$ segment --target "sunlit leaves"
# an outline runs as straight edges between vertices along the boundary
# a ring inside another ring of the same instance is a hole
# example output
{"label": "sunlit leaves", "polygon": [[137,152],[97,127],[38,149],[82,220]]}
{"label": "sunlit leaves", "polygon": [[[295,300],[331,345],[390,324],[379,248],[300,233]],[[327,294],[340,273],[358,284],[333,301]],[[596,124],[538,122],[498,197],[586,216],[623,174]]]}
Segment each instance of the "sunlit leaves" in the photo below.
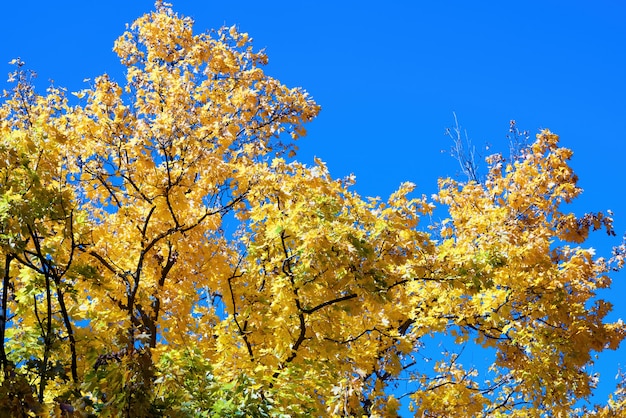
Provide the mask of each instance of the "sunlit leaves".
{"label": "sunlit leaves", "polygon": [[558,148],[558,137],[546,130],[537,136],[537,141],[520,155],[518,159],[505,165],[500,157],[491,157],[491,169],[485,184],[474,183],[460,184],[450,180],[443,181],[439,200],[449,206],[452,228],[446,234],[439,257],[446,262],[441,267],[448,269],[456,286],[464,286],[467,290],[457,314],[458,324],[476,334],[478,344],[494,346],[497,350],[496,367],[502,368],[503,376],[512,375],[511,393],[519,393],[520,399],[535,406],[552,404],[561,408],[579,398],[588,396],[593,386],[593,377],[585,372],[586,365],[591,364],[591,351],[601,351],[608,347],[615,348],[624,336],[623,326],[602,323],[609,307],[599,300],[592,306],[596,290],[609,286],[606,263],[593,258],[593,251],[570,247],[566,241],[580,243],[585,240],[590,230],[605,228],[609,235],[613,233],[610,218],[601,213],[579,216],[561,211],[561,204],[570,201],[580,193],[575,176],[567,163],[572,154],[568,149]]}
{"label": "sunlit leaves", "polygon": [[[418,416],[534,416],[543,411],[564,416],[592,392],[598,377],[589,373],[596,352],[616,348],[625,336],[622,322],[606,323],[610,305],[596,298],[596,290],[609,288],[608,271],[622,266],[624,249],[617,247],[611,261],[596,258],[593,249],[581,247],[592,231],[603,229],[613,235],[611,213],[589,213],[578,217],[565,206],[582,192],[568,162],[573,152],[558,145],[558,136],[543,130],[532,145],[518,148],[510,160],[492,155],[484,183],[443,179],[434,201],[448,211],[448,219],[427,227],[436,204],[415,194],[416,185],[406,182],[387,198],[363,198],[355,191],[353,178],[334,179],[320,159],[312,166],[285,160],[294,156],[294,139],[305,134],[304,124],[316,116],[320,107],[300,88],[289,88],[264,73],[265,53],[254,50],[250,37],[235,26],[197,35],[190,20],[158,1],[154,10],[132,23],[113,46],[127,72],[123,82],[103,74],[76,95],[78,104],[69,104],[62,89],[51,87],[44,96],[37,95],[21,60],[11,78],[15,85],[0,108],[0,255],[3,287],[0,413],[17,414],[77,412],[102,416],[396,416],[402,402],[410,403]],[[491,362],[482,370],[462,353],[467,348],[487,352]],[[608,408],[623,408],[623,394],[618,392]]]}

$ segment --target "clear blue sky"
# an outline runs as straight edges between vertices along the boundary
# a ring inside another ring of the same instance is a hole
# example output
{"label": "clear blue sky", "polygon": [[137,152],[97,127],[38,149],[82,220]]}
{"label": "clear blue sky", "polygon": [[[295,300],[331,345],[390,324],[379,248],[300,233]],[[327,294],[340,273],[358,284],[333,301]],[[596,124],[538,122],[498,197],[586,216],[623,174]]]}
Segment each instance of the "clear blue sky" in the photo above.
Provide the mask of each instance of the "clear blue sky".
{"label": "clear blue sky", "polygon": [[[457,163],[442,151],[450,148],[443,131],[453,123],[453,111],[479,149],[489,142],[492,149],[505,151],[509,119],[516,119],[519,127],[535,133],[545,127],[561,135],[562,144],[574,150],[573,164],[585,193],[571,208],[577,212],[613,210],[618,237],[610,239],[596,232],[591,243],[600,255],[609,255],[610,247],[619,243],[626,227],[626,2],[617,0],[579,1],[408,1],[237,1],[174,0],[174,10],[195,20],[197,32],[235,24],[254,38],[256,48],[265,48],[271,61],[266,71],[288,85],[305,87],[323,108],[319,118],[308,126],[309,136],[300,141],[300,159],[309,162],[314,155],[326,161],[335,178],[355,173],[360,194],[386,197],[401,181],[415,181],[419,193],[435,193],[437,177],[458,175]],[[121,81],[124,74],[112,50],[113,41],[124,31],[124,24],[153,9],[151,0],[112,0],[105,2],[51,1],[5,2],[0,15],[0,73],[9,73],[8,61],[19,56],[39,75],[42,92],[49,79],[73,92],[85,87],[81,80],[106,72]],[[600,402],[612,388],[619,363],[626,369],[626,342],[619,352],[602,355],[595,369],[601,373]],[[626,273],[615,274],[614,290],[602,294],[616,305],[610,319],[626,318]]]}

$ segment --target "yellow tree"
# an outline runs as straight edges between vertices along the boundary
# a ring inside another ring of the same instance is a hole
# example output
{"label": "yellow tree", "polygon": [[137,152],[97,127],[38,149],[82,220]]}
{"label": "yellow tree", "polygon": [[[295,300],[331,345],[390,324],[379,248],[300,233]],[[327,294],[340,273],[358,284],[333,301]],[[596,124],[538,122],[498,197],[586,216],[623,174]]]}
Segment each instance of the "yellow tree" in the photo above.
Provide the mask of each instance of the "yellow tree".
{"label": "yellow tree", "polygon": [[[94,335],[107,335],[90,343],[88,357],[96,355],[91,391],[108,399],[112,390],[124,395],[106,403],[105,408],[134,416],[145,410],[155,392],[154,381],[162,377],[154,367],[166,352],[169,359],[177,359],[177,350],[186,353],[197,349],[204,358],[215,351],[222,318],[211,301],[220,297],[216,276],[236,262],[236,251],[229,243],[221,220],[243,204],[249,189],[248,180],[242,173],[264,159],[290,151],[293,145],[280,143],[281,136],[287,133],[296,138],[303,133],[302,124],[317,114],[319,108],[301,89],[290,89],[264,74],[260,67],[267,57],[252,50],[248,36],[230,28],[211,34],[193,35],[191,19],[178,17],[166,6],[158,4],[155,12],[138,19],[116,43],[114,48],[127,68],[126,84],[122,87],[105,76],[96,79],[94,87],[78,94],[86,100],[85,106],[68,110],[68,128],[64,133],[72,142],[84,144],[82,154],[76,161],[82,205],[93,221],[92,242],[82,248],[83,260],[98,269],[98,278],[87,284],[90,301],[83,306]],[[99,384],[104,374],[108,384]],[[111,365],[111,357],[120,363]]]}
{"label": "yellow tree", "polygon": [[[21,78],[13,96],[3,106],[3,138],[10,164],[4,170],[22,182],[14,166],[25,165],[49,189],[58,183],[65,205],[63,219],[71,218],[62,235],[49,221],[49,212],[32,214],[46,231],[33,231],[23,240],[28,248],[18,248],[37,258],[36,262],[7,250],[3,308],[12,318],[3,352],[15,365],[31,357],[41,368],[34,376],[40,386],[39,403],[76,398],[88,390],[84,402],[98,405],[109,413],[139,416],[152,399],[155,367],[163,352],[194,351],[197,330],[214,325],[221,319],[216,313],[195,317],[196,310],[212,309],[209,299],[216,297],[216,285],[211,282],[216,270],[229,268],[235,253],[224,234],[221,220],[245,198],[247,189],[239,184],[238,173],[267,157],[292,151],[293,145],[279,142],[284,133],[296,138],[304,132],[302,125],[317,113],[319,108],[301,89],[290,89],[264,74],[260,67],[267,57],[252,50],[248,37],[231,28],[212,34],[192,34],[192,20],[176,16],[167,6],[158,3],[156,11],[137,20],[114,46],[127,68],[127,83],[121,86],[106,76],[98,77],[90,89],[77,93],[83,104],[71,108],[58,90],[39,98]],[[77,331],[56,331],[57,311],[47,276],[48,265],[60,268],[59,281],[74,265],[76,272],[70,283],[74,298],[63,317],[82,324]],[[52,210],[41,196],[14,198],[16,187],[6,182],[4,218],[11,227],[25,227],[15,214],[31,208],[10,203],[18,199]],[[61,375],[54,384],[48,376],[53,361],[49,359],[53,339],[62,370],[68,337],[73,351],[71,360],[74,382],[66,382]],[[74,209],[90,222],[86,238],[78,241],[71,214]],[[58,236],[56,245],[42,243],[51,235]],[[10,261],[21,261],[12,278]],[[33,194],[33,186],[26,181],[22,188]],[[9,390],[8,398],[22,396]],[[70,247],[60,257],[60,248]],[[41,298],[46,308],[37,306]]]}
{"label": "yellow tree", "polygon": [[[168,5],[157,2],[155,11],[136,20],[117,41],[114,48],[126,69],[126,80],[120,84],[104,74],[70,101],[55,87],[44,96],[36,95],[19,60],[15,87],[1,106],[0,207],[2,286],[0,411],[6,415],[62,414],[134,417],[147,416],[397,416],[401,396],[394,384],[410,381],[405,398],[418,416],[574,415],[577,402],[590,396],[596,379],[588,372],[595,352],[617,347],[624,336],[623,324],[603,322],[611,306],[595,298],[596,289],[609,287],[609,263],[580,247],[591,230],[604,228],[612,234],[611,219],[600,212],[577,217],[561,207],[581,193],[568,162],[572,152],[558,146],[558,136],[546,131],[509,161],[494,155],[485,182],[442,180],[436,201],[411,196],[414,186],[406,182],[386,200],[363,198],[352,189],[353,179],[334,180],[321,160],[311,167],[292,161],[294,140],[305,133],[303,124],[314,118],[320,109],[301,88],[289,88],[262,72],[267,56],[252,49],[250,37],[233,27],[195,35],[191,19],[176,15]],[[489,371],[465,363],[458,350],[430,363],[433,336],[494,353]],[[437,203],[448,209],[449,219],[438,225],[420,225],[420,218],[431,213]],[[619,394],[601,413],[609,414],[622,404]]]}
{"label": "yellow tree", "polygon": [[[572,154],[570,150],[558,147],[558,135],[543,130],[532,145],[522,150],[515,160],[507,162],[500,156],[489,157],[490,169],[484,185],[473,181],[463,184],[447,179],[440,182],[439,201],[448,207],[450,219],[443,222],[438,250],[438,276],[445,279],[437,282],[430,291],[445,316],[458,344],[471,338],[480,346],[494,348],[496,355],[490,370],[491,377],[489,383],[473,382],[453,359],[442,364],[441,375],[434,379],[427,379],[423,391],[413,394],[418,406],[437,415],[451,413],[462,406],[450,402],[450,396],[464,398],[477,412],[486,411],[497,415],[512,409],[521,416],[549,413],[560,416],[570,415],[577,400],[588,397],[595,384],[595,377],[590,375],[589,367],[593,362],[592,351],[599,352],[607,348],[615,349],[624,337],[623,323],[602,323],[611,306],[606,302],[595,299],[595,290],[610,286],[608,261],[594,258],[593,250],[570,245],[583,243],[591,230],[605,229],[612,235],[612,220],[602,213],[588,213],[581,217],[562,211],[563,204],[568,203],[581,193],[576,176],[567,164]],[[442,309],[442,301],[450,304]]]}
{"label": "yellow tree", "polygon": [[[81,318],[71,311],[75,296],[73,282],[79,266],[74,260],[88,220],[78,211],[66,164],[68,156],[66,140],[55,128],[65,103],[60,90],[51,87],[46,98],[36,95],[21,61],[15,60],[16,71],[9,76],[16,84],[13,92],[5,94],[7,99],[1,110],[0,174],[2,199],[0,205],[0,252],[3,263],[0,332],[3,343],[0,352],[0,362],[3,370],[2,399],[0,407],[37,410],[47,394],[47,388],[58,380],[71,381],[71,386],[79,384],[78,356],[75,321]],[[33,394],[28,382],[15,369],[19,365],[39,377]],[[59,343],[64,340],[64,351],[59,350]]]}

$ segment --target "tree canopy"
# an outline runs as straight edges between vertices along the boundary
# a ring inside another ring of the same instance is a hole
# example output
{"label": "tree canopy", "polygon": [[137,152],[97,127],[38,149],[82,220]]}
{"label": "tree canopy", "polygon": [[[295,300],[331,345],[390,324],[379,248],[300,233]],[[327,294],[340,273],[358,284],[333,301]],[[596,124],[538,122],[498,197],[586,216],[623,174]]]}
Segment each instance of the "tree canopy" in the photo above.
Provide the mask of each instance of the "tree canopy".
{"label": "tree canopy", "polygon": [[[621,386],[607,405],[586,411],[579,402],[590,398],[598,378],[589,371],[597,353],[617,347],[626,335],[624,323],[604,320],[612,306],[596,297],[596,290],[610,287],[609,273],[622,267],[625,247],[617,248],[611,258],[598,257],[584,245],[590,232],[602,229],[613,235],[611,212],[570,213],[566,206],[582,192],[568,162],[573,152],[560,146],[558,136],[546,129],[510,156],[492,155],[485,179],[440,179],[439,193],[432,198],[413,196],[414,184],[404,183],[386,200],[362,197],[354,190],[352,178],[334,179],[320,159],[313,167],[294,161],[295,141],[321,109],[303,89],[287,87],[262,71],[268,57],[252,47],[251,38],[234,27],[196,34],[191,19],[177,15],[169,6],[157,1],[155,11],[138,18],[116,42],[114,48],[127,72],[122,84],[103,74],[90,87],[67,98],[62,88],[50,87],[44,96],[36,93],[24,64],[16,59],[12,91],[6,92],[0,108],[0,264],[2,273],[0,411],[3,416],[109,416],[113,417],[272,416],[396,416],[402,401],[418,416],[570,416],[576,413],[618,417],[626,402]],[[490,365],[467,363],[460,352],[470,346],[490,355]],[[447,211],[447,220],[423,224],[437,206]],[[456,349],[442,352],[436,341],[443,340]]]}

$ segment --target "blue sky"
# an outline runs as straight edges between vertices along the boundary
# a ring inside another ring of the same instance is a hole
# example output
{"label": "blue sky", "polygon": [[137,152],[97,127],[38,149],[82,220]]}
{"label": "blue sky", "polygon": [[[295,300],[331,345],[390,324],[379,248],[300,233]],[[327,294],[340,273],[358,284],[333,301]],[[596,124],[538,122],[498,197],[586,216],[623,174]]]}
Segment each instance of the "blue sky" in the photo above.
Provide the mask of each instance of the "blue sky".
{"label": "blue sky", "polygon": [[[591,243],[600,255],[606,255],[626,231],[626,127],[626,2],[616,0],[580,1],[387,1],[302,2],[294,1],[216,1],[174,0],[174,10],[195,20],[197,32],[235,24],[254,38],[256,48],[265,48],[271,60],[266,71],[288,85],[305,87],[322,107],[319,118],[308,126],[309,135],[299,142],[301,161],[312,162],[314,155],[326,161],[335,178],[355,173],[359,194],[386,197],[402,180],[416,182],[419,193],[434,194],[438,177],[458,176],[458,165],[445,151],[451,146],[443,132],[453,124],[453,111],[480,152],[506,151],[509,120],[516,119],[519,127],[534,133],[545,127],[561,135],[562,145],[574,150],[573,165],[586,192],[571,208],[576,212],[613,210],[618,237],[610,238],[596,232]],[[6,2],[0,15],[0,73],[9,73],[11,58],[20,57],[37,73],[42,91],[49,79],[73,92],[86,87],[82,80],[107,72],[120,82],[123,78],[122,68],[112,50],[113,41],[125,30],[123,26],[153,8],[151,0],[101,2]],[[620,359],[626,359],[626,342],[619,352],[603,354],[595,369],[601,373],[600,402],[612,388]],[[610,319],[626,318],[626,273],[614,274],[614,290],[602,294],[616,305]]]}

